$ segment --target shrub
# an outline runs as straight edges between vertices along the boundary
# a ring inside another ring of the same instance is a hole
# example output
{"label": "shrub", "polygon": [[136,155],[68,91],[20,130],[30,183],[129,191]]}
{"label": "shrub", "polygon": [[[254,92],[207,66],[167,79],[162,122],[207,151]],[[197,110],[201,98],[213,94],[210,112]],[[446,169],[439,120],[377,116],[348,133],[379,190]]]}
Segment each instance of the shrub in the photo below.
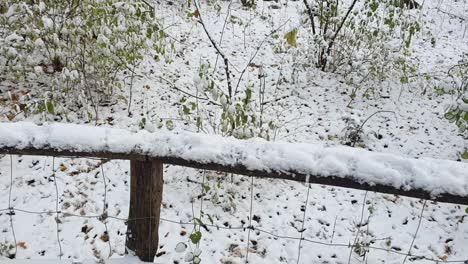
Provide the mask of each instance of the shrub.
{"label": "shrub", "polygon": [[[249,83],[242,92],[240,92],[235,96],[230,97],[228,92],[224,91],[222,87],[217,83],[218,77],[213,73],[210,64],[206,63],[201,65],[197,73],[194,78],[194,84],[197,90],[197,96],[203,96],[203,102],[193,96],[186,96],[182,97],[179,103],[181,117],[187,122],[195,125],[201,131],[235,137],[241,139],[246,139],[254,137],[261,137],[270,140],[272,135],[277,128],[272,120],[267,120],[263,113],[264,105],[264,81],[261,82],[263,86],[259,88],[259,99],[255,101],[253,83]],[[258,78],[262,80],[262,75]]]}
{"label": "shrub", "polygon": [[445,114],[445,116],[449,121],[453,122],[458,126],[460,133],[468,135],[468,62],[466,57],[461,63],[453,67],[449,70],[449,74],[452,79],[453,94],[455,95],[454,103],[450,105],[450,106]]}
{"label": "shrub", "polygon": [[[115,90],[123,87],[121,72],[128,70],[133,70],[133,66],[143,59],[146,53],[152,48],[159,56],[165,53],[164,33],[157,24],[152,8],[139,1],[87,0],[58,1],[54,0],[34,1],[6,0],[0,8],[0,76],[16,84],[47,83],[48,94],[41,91],[33,91],[47,96],[31,106],[28,110],[41,111],[50,110],[44,100],[54,104],[61,104],[63,110],[78,106],[90,106],[95,109],[94,114],[88,111],[87,115],[97,117],[97,108],[99,104],[108,103],[114,94]],[[34,99],[42,96],[33,96]]]}
{"label": "shrub", "polygon": [[[376,80],[381,81],[389,78],[397,72],[401,83],[407,83],[411,74],[417,69],[410,62],[410,47],[416,33],[420,31],[421,25],[413,14],[418,11],[401,8],[400,1],[391,0],[347,1],[345,5],[342,1],[316,0],[311,2],[305,1],[306,10],[305,14],[312,29],[307,51],[305,53],[308,64],[314,65],[322,70],[341,74],[345,79],[347,83],[356,87],[362,87],[364,83],[370,80]],[[351,97],[355,98],[357,89],[352,92]]]}

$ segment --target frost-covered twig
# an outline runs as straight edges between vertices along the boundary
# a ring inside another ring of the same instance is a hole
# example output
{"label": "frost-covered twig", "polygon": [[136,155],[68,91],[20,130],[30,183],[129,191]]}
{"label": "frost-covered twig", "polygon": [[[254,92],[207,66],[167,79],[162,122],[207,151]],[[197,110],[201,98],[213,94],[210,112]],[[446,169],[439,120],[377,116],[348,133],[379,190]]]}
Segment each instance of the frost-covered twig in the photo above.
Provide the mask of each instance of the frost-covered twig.
{"label": "frost-covered twig", "polygon": [[407,254],[404,259],[403,264],[405,264],[407,257],[411,255],[411,249],[412,249],[418,233],[423,217],[424,210],[426,206],[427,202],[427,200],[424,200],[424,202],[421,211],[419,219],[417,228],[413,237],[413,239],[411,243],[410,247]]}
{"label": "frost-covered twig", "polygon": [[199,5],[197,0],[194,0],[194,3],[198,11],[198,16],[199,20],[198,21],[202,26],[209,40],[217,52],[222,58],[224,63],[224,67],[227,81],[229,100],[233,99],[232,98],[232,89],[231,78],[229,68],[229,61],[227,57],[222,51],[216,43],[207,29],[202,17],[202,15],[200,11]]}
{"label": "frost-covered twig", "polygon": [[[382,113],[392,113],[396,115],[394,111],[384,110],[380,110],[375,112],[366,118],[358,128],[355,133],[358,135],[362,132],[363,127],[367,122],[371,118],[377,114]],[[354,148],[356,141],[357,137],[354,137],[351,147],[352,145]]]}
{"label": "frost-covered twig", "polygon": [[249,60],[247,64],[244,68],[240,74],[238,81],[236,85],[235,91],[234,93],[236,94],[240,85],[241,79],[242,81],[243,76],[247,69],[251,64],[255,58],[261,48],[268,37],[274,34],[285,25],[289,22],[289,19],[286,21],[281,25],[277,28],[272,31],[266,36],[264,38],[261,42],[257,47],[254,53]]}
{"label": "frost-covered twig", "polygon": [[316,32],[314,19],[314,15],[310,6],[307,1],[308,0],[303,0],[303,2],[306,8],[309,18],[311,22],[312,30],[313,35],[316,35]]}
{"label": "frost-covered twig", "polygon": [[462,21],[467,21],[468,19],[468,17],[461,16],[456,14],[451,13],[441,9],[442,8],[438,8],[436,9],[440,12],[448,15],[461,20]]}
{"label": "frost-covered twig", "polygon": [[[345,23],[354,7],[357,2],[357,0],[354,0],[348,10],[345,16],[342,20],[339,26],[335,32],[333,36],[328,45],[327,51],[326,52],[326,56],[329,56],[332,48],[337,37]],[[327,64],[327,60],[325,60],[322,65],[322,70],[325,70]]]}
{"label": "frost-covered twig", "polygon": [[359,223],[357,226],[357,230],[355,238],[353,243],[351,246],[351,247],[348,260],[348,264],[350,264],[351,260],[352,254],[353,251],[356,246],[357,241],[359,236],[360,227],[361,227],[364,215],[364,213],[368,191],[366,191],[364,195],[362,207],[360,219]]}
{"label": "frost-covered twig", "polygon": [[207,101],[209,101],[215,104],[217,104],[217,103],[210,101],[209,98],[205,98],[194,95],[182,89],[177,87],[174,83],[167,79],[161,76],[158,76],[159,79],[167,83],[171,88],[188,96],[194,98],[198,100]]}
{"label": "frost-covered twig", "polygon": [[[230,15],[230,9],[232,4],[232,0],[231,0],[227,8],[227,12],[223,26],[221,33],[220,40],[219,39],[219,44],[221,45],[223,38],[227,22]],[[213,70],[214,71],[215,71],[217,66],[219,55],[218,53],[216,59],[215,64]]]}

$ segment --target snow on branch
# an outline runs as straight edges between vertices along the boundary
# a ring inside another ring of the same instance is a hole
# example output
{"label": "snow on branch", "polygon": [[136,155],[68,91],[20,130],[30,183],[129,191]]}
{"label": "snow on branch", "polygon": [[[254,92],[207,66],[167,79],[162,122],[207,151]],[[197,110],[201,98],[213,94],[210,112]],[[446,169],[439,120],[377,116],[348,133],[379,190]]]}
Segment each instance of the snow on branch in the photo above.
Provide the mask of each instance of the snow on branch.
{"label": "snow on branch", "polygon": [[285,142],[270,142],[260,139],[240,140],[218,136],[185,132],[178,133],[161,131],[150,133],[146,131],[132,132],[123,129],[56,123],[39,126],[32,123],[20,122],[16,123],[0,123],[0,153],[35,155],[86,157],[96,157],[114,159],[137,159],[144,160],[154,158],[169,164],[268,178],[277,178],[374,191],[460,204],[468,204],[468,164],[454,161],[431,159],[413,159],[392,154],[378,153],[356,148],[341,146],[329,146],[322,144],[289,143]]}

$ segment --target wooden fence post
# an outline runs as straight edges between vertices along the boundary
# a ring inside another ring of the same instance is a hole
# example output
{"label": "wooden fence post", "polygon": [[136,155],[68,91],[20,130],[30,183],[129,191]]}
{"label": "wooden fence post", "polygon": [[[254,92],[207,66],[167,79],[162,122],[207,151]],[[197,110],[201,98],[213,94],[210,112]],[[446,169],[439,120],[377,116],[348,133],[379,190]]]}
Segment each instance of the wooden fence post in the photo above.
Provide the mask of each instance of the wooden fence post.
{"label": "wooden fence post", "polygon": [[127,229],[127,236],[126,245],[127,249],[131,251],[143,261],[148,262],[153,262],[155,256],[158,249],[158,241],[159,239],[158,232],[163,189],[163,162],[154,160],[152,161],[143,161],[131,160],[130,168],[131,172],[130,189],[130,200],[129,219]]}

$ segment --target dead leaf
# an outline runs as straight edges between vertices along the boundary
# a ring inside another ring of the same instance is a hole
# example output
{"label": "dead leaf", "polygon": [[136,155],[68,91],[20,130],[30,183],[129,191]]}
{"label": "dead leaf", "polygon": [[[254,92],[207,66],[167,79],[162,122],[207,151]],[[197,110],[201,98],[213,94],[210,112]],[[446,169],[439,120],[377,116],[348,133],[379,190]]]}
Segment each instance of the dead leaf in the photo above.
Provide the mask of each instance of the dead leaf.
{"label": "dead leaf", "polygon": [[59,167],[59,170],[63,172],[67,170],[68,168],[64,165],[62,163]]}
{"label": "dead leaf", "polygon": [[108,242],[109,241],[109,237],[107,233],[105,233],[101,235],[100,238],[103,242]]}
{"label": "dead leaf", "polygon": [[26,242],[20,242],[19,241],[18,246],[24,249],[28,249],[27,248]]}

